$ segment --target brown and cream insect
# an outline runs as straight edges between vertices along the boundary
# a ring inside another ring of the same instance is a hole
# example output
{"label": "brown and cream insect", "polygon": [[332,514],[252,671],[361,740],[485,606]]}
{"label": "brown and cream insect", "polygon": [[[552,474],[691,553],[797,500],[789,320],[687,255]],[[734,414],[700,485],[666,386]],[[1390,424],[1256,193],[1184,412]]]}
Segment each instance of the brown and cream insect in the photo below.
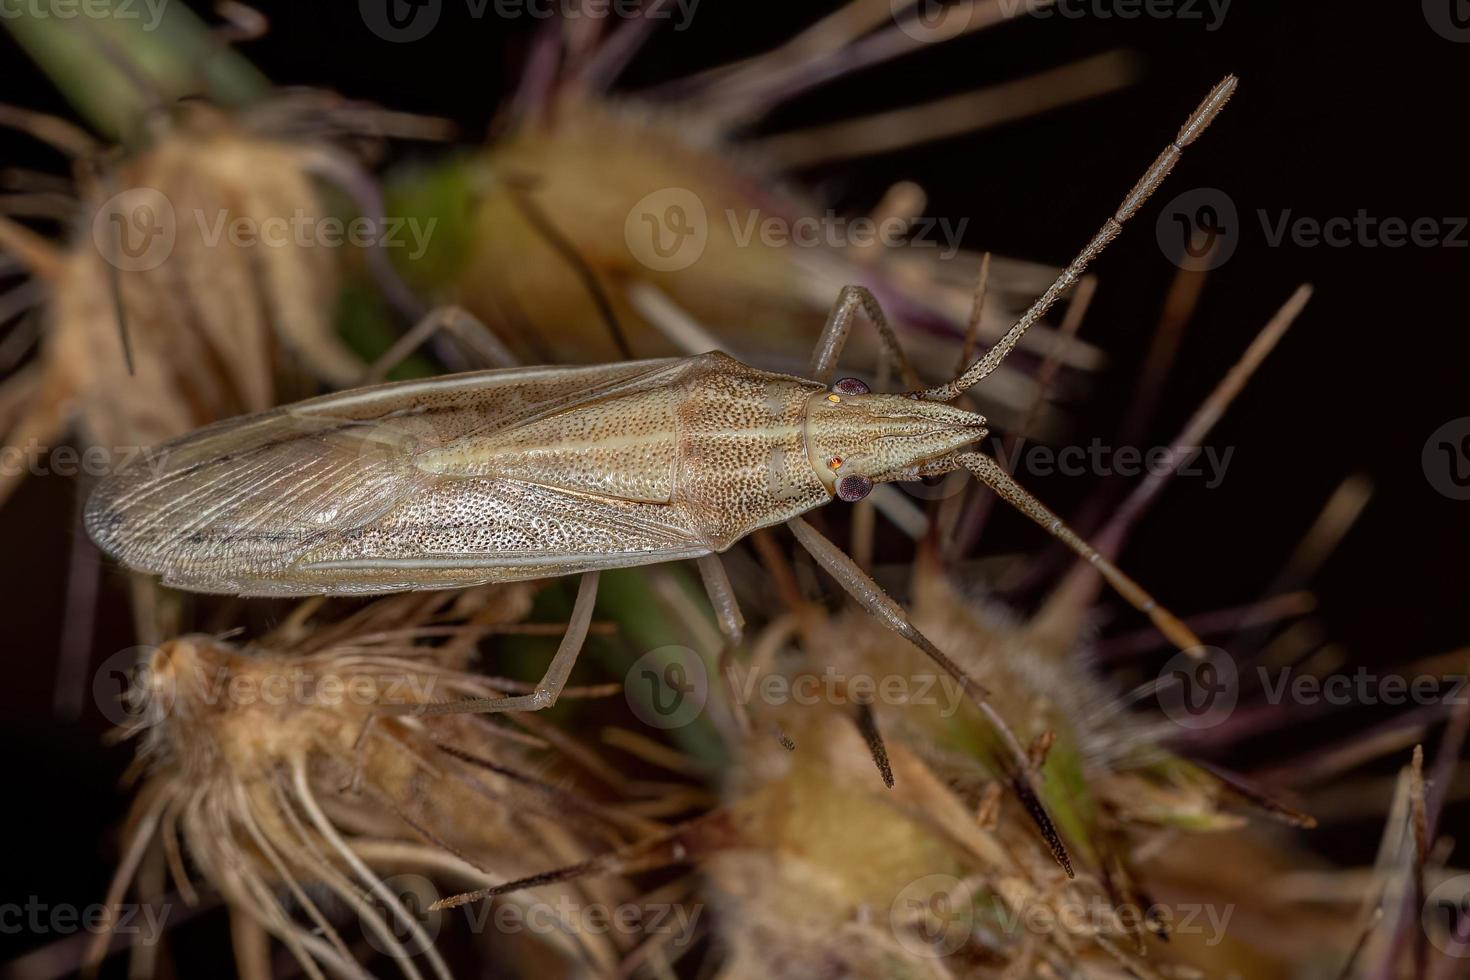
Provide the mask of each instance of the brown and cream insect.
{"label": "brown and cream insect", "polygon": [[[1026,492],[992,458],[965,448],[988,435],[986,417],[946,404],[989,375],[1131,218],[1232,95],[1233,76],[1214,89],[1081,253],[995,346],[947,385],[923,389],[877,304],[861,286],[844,288],[819,342],[808,379],[759,371],[720,353],[589,367],[512,368],[362,388],[215,425],[173,442],[101,484],[87,505],[87,527],[100,546],[131,568],[163,576],[164,583],[191,590],[259,595],[348,594],[465,586],[581,573],[584,577],[564,640],[535,693],[441,706],[443,710],[505,711],[541,708],[555,702],[585,637],[600,570],[695,558],[726,633],[739,635],[742,620],[717,555],[754,530],[786,522],[800,542],[861,604],[955,675],[978,702],[982,693],[851,560],[800,517],[834,498],[861,500],[875,485],[967,469],[1097,567],[1112,585],[1182,647],[1198,643],[1188,629]],[[854,378],[831,382],[840,352],[860,308],[873,323],[910,393],[876,394]]]}

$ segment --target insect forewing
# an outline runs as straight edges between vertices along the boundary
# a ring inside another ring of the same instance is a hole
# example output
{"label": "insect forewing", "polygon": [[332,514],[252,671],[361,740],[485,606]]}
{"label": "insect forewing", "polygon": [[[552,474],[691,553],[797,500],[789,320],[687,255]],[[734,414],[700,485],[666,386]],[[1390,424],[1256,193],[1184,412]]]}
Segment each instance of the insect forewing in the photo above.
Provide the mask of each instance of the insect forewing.
{"label": "insect forewing", "polygon": [[686,362],[666,359],[590,368],[534,368],[493,371],[359,389],[212,426],[153,450],[102,483],[87,504],[87,528],[100,547],[134,569],[162,575],[166,583],[200,591],[282,594],[373,592],[531,577],[699,554],[706,550],[670,507],[567,491],[520,479],[449,476],[418,464],[442,449],[488,434],[513,430],[602,399],[668,385]]}

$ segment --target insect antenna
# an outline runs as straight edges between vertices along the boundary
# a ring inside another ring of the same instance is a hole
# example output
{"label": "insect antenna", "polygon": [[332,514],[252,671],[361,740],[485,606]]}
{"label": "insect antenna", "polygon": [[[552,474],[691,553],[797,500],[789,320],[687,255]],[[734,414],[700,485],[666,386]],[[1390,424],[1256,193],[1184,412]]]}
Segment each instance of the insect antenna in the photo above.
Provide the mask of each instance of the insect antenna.
{"label": "insect antenna", "polygon": [[1159,155],[1125,197],[1120,205],[1071,263],[996,344],[962,374],[949,383],[917,393],[918,397],[928,400],[950,401],[991,374],[1018,343],[1027,330],[1046,314],[1062,295],[1076,283],[1088,266],[1121,231],[1124,224],[1133,217],[1173,169],[1185,149],[1195,141],[1221,111],[1236,89],[1239,80],[1232,74],[1217,84],[1182,127],[1175,139]]}
{"label": "insect antenna", "polygon": [[[1311,286],[1303,285],[1297,289],[1262,329],[1244,353],[1186,423],[1169,449],[1171,459],[1183,459],[1190,447],[1199,446],[1255,372],[1304,309],[1312,294]],[[1080,551],[1112,585],[1112,574],[1122,575],[1111,563],[1138,519],[1161,493],[1176,468],[1171,466],[1148,474],[1124,501],[1101,531],[1093,536],[1098,559]],[[1074,570],[1054,592],[1048,606],[1090,600],[1096,580],[1084,566]],[[1069,539],[1058,535],[1067,545],[1075,547]]]}

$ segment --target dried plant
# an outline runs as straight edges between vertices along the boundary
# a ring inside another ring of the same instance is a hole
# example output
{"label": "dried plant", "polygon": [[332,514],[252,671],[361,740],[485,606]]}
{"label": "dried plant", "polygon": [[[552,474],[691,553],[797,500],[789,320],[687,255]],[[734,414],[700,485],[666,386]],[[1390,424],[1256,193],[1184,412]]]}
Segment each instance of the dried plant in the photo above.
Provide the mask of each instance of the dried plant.
{"label": "dried plant", "polygon": [[[57,246],[8,219],[0,219],[0,244],[31,273],[35,285],[14,287],[35,309],[6,339],[17,355],[39,335],[41,354],[0,389],[10,445],[48,449],[74,430],[84,442],[120,457],[230,415],[259,410],[310,391],[318,383],[341,387],[361,379],[365,366],[337,339],[335,320],[345,252],[288,230],[319,225],[332,214],[317,174],[344,179],[356,169],[349,157],[322,139],[288,132],[324,110],[314,98],[293,107],[274,103],[252,119],[198,104],[182,104],[145,145],[109,161],[89,138],[75,133],[81,197],[69,221],[76,226],[69,242]],[[1,496],[25,473],[20,469],[0,484]]]}
{"label": "dried plant", "polygon": [[[1111,91],[1132,81],[1129,59],[1110,54],[1007,85],[922,104],[817,130],[752,138],[750,127],[788,99],[851,72],[925,49],[948,36],[883,0],[851,0],[774,49],[631,95],[612,91],[614,82],[659,20],[645,15],[600,38],[587,19],[547,28],[532,53],[519,90],[502,114],[496,136],[483,154],[431,170],[405,172],[390,196],[399,210],[437,216],[444,231],[409,277],[446,301],[462,304],[509,339],[526,362],[587,362],[723,349],[766,367],[800,374],[837,290],[851,282],[868,286],[893,316],[921,370],[936,376],[948,371],[971,310],[978,253],[961,252],[924,218],[926,193],[912,182],[895,185],[869,216],[840,216],[809,196],[791,174],[820,162],[813,147],[849,159],[980,129],[1002,120]],[[992,342],[1055,274],[1035,263],[995,259],[979,334]],[[1043,327],[1025,342],[1029,351],[1054,353],[1069,367],[1094,370],[1102,360],[1094,348]],[[1024,372],[1007,367],[984,398],[1005,418],[1035,390]],[[965,2],[952,13],[968,34],[1016,16],[1005,4]],[[844,231],[855,218],[935,247],[905,248]],[[878,345],[858,334],[850,364],[874,371]],[[796,237],[790,242],[767,237],[769,223]],[[880,134],[880,145],[854,143],[854,134]],[[818,241],[800,237],[819,225]]]}
{"label": "dried plant", "polygon": [[[520,688],[468,669],[478,641],[490,633],[541,630],[516,624],[530,607],[530,586],[391,597],[334,620],[318,602],[305,603],[267,637],[242,646],[200,634],[167,641],[140,668],[132,694],[132,721],[120,734],[141,742],[135,772],[142,779],[109,905],[115,907],[133,881],[160,883],[138,869],[165,861],[178,893],[188,905],[216,890],[234,914],[257,924],[287,947],[309,975],[361,976],[374,950],[391,958],[406,977],[451,975],[420,916],[427,901],[406,901],[405,887],[432,879],[446,888],[476,886],[586,855],[657,826],[579,789],[571,742],[531,716],[515,716],[511,725],[469,715],[380,714],[381,709],[469,697],[497,697]],[[623,953],[612,938],[570,928],[526,934],[581,972],[610,968]],[[528,903],[586,902],[586,895],[627,895],[626,887],[604,881],[589,892],[552,883],[525,896]],[[496,955],[516,960],[515,937],[496,937]],[[570,692],[573,696],[617,692],[614,687]]]}

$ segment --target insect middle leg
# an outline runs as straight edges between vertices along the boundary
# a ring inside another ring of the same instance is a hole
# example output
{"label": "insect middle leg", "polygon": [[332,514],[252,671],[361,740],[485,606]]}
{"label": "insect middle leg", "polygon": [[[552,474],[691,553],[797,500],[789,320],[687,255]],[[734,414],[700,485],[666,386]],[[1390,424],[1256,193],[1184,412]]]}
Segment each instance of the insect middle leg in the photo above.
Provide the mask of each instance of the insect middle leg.
{"label": "insect middle leg", "polygon": [[737,725],[747,734],[751,728],[748,712],[739,695],[739,685],[735,674],[734,653],[743,640],[745,622],[728,575],[718,554],[710,554],[697,559],[696,563],[724,640],[719,657],[720,672],[725,681],[731,709]]}

